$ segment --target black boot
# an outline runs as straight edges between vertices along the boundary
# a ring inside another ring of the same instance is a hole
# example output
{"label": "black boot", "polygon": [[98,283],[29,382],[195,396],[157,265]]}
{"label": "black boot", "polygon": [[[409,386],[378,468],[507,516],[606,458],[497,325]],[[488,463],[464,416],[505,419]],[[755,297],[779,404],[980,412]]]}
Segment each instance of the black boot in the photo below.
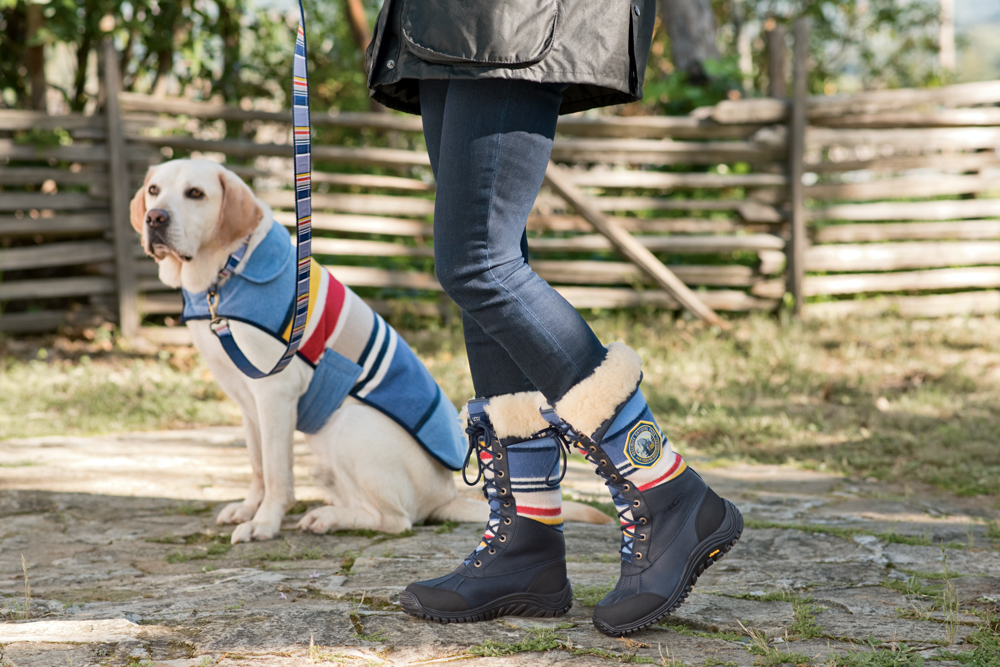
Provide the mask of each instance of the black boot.
{"label": "black boot", "polygon": [[654,419],[639,388],[641,376],[639,355],[623,345],[610,345],[607,359],[591,376],[570,390],[554,409],[541,411],[548,421],[561,430],[565,441],[575,446],[596,466],[596,473],[606,480],[622,522],[621,575],[615,588],[595,608],[593,622],[602,633],[612,636],[625,636],[647,627],[675,609],[688,595],[701,573],[731,549],[743,532],[742,516],[733,504],[714,493],[694,471],[688,468],[679,455],[671,452]]}
{"label": "black boot", "polygon": [[[565,547],[561,523],[555,526],[519,516],[512,488],[507,446],[535,439],[554,438],[553,432],[539,415],[540,395],[516,394],[492,399],[496,404],[491,411],[487,400],[475,399],[469,402],[469,454],[476,454],[480,472],[473,484],[484,478],[484,493],[490,505],[490,517],[482,542],[463,564],[444,577],[411,584],[400,594],[400,603],[405,613],[438,622],[476,622],[507,615],[550,617],[564,614],[572,607],[572,591],[566,574]],[[556,456],[552,470],[558,467],[558,450],[554,442],[549,444]],[[497,434],[490,419],[490,414],[502,426]],[[546,433],[530,436],[534,431],[546,429]],[[497,405],[504,407],[504,415],[496,412]],[[558,481],[553,480],[552,487],[557,488]]]}

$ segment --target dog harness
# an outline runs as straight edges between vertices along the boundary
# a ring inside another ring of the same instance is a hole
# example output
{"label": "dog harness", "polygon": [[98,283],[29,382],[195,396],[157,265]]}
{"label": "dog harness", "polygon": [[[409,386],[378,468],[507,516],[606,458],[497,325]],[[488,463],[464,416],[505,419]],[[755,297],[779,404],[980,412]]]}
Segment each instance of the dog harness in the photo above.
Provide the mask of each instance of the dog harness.
{"label": "dog harness", "polygon": [[[464,435],[459,428],[457,411],[409,346],[383,318],[373,311],[367,343],[357,359],[349,359],[329,347],[347,321],[343,314],[348,289],[312,258],[307,322],[297,355],[315,369],[308,390],[299,398],[296,429],[310,434],[318,432],[348,395],[380,411],[404,428],[433,458],[452,470],[461,469],[466,451]],[[286,344],[292,329],[295,304],[288,296],[295,293],[297,272],[296,251],[286,230],[275,221],[269,232],[247,259],[216,287],[216,316],[250,325]],[[209,311],[206,292],[194,293],[182,290],[184,302],[182,321],[214,319]],[[354,296],[354,307],[369,307]]]}

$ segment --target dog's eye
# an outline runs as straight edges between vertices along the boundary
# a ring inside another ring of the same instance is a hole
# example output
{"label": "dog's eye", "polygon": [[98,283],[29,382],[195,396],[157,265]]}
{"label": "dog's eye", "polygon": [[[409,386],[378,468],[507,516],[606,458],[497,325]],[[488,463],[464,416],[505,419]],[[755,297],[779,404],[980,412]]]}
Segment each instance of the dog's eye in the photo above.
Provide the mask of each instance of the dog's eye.
{"label": "dog's eye", "polygon": [[192,188],[187,191],[186,196],[189,198],[197,200],[205,197],[204,192],[197,188]]}
{"label": "dog's eye", "polygon": [[148,193],[155,196],[159,194],[160,190],[158,186],[154,185],[150,185],[148,188]]}

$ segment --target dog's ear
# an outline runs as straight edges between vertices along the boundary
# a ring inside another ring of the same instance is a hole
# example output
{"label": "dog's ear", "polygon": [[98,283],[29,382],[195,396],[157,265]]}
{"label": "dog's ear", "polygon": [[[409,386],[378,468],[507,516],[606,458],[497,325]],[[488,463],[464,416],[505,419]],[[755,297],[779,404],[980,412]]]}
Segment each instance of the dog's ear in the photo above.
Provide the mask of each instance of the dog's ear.
{"label": "dog's ear", "polygon": [[226,248],[255,230],[263,216],[263,212],[250,188],[238,176],[224,168],[219,168],[219,177],[223,193],[216,233],[216,239],[220,247]]}
{"label": "dog's ear", "polygon": [[137,192],[131,201],[130,206],[130,218],[132,226],[138,233],[142,233],[146,213],[145,196],[146,188],[153,172],[154,167],[150,167],[145,177],[143,185]]}

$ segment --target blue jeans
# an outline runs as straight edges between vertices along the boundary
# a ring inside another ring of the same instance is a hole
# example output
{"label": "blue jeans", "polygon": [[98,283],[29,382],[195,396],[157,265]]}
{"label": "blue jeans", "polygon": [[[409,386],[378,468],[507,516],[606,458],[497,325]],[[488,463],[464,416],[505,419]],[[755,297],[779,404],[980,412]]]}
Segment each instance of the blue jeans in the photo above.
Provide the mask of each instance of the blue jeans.
{"label": "blue jeans", "polygon": [[461,307],[470,367],[477,396],[484,397],[538,389],[552,404],[592,372],[605,359],[605,348],[577,311],[528,266],[526,223],[546,171],[564,85],[502,79],[420,81],[420,100],[425,137],[437,185],[434,224],[436,274],[445,291]]}

